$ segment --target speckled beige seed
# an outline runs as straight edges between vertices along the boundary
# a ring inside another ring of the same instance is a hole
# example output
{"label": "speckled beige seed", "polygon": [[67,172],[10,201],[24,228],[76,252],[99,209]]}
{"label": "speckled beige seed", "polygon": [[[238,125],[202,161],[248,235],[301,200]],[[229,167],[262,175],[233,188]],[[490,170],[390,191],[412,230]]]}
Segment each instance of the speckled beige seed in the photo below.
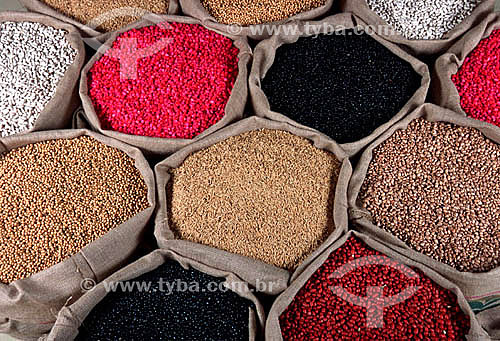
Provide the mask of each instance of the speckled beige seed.
{"label": "speckled beige seed", "polygon": [[410,124],[407,129],[397,131],[386,141],[374,149],[373,157],[360,196],[363,205],[370,213],[378,226],[390,232],[416,250],[447,264],[461,271],[474,272],[484,272],[500,266],[500,146],[484,137],[478,130],[444,123],[432,123],[418,118]]}
{"label": "speckled beige seed", "polygon": [[295,15],[326,5],[326,0],[262,0],[258,1],[254,0],[201,0],[202,4],[213,17],[219,22],[225,24],[238,24],[244,26],[266,23],[283,20]]}
{"label": "speckled beige seed", "polygon": [[140,173],[134,166],[134,160],[118,149],[107,146],[90,137],[83,136],[75,139],[62,139],[30,144],[0,155],[0,282],[10,283],[51,267],[78,252],[87,245],[148,207],[147,194],[147,187]]}
{"label": "speckled beige seed", "polygon": [[[41,0],[49,6],[70,17],[84,24],[89,24],[94,20],[103,15],[103,19],[104,23],[96,28],[98,31],[107,32],[117,30],[138,20],[145,11],[160,14],[166,14],[168,11],[169,0],[115,0],[111,1],[107,0]],[[127,16],[115,16],[112,10],[117,9],[122,9],[127,7]],[[129,10],[134,8],[134,11]]]}
{"label": "speckled beige seed", "polygon": [[253,258],[282,268],[293,269],[323,242],[334,231],[333,216],[333,204],[336,185],[341,165],[333,154],[316,148],[308,140],[280,130],[260,130],[245,133],[227,139],[188,157],[181,166],[172,171],[173,180],[169,183],[168,198],[170,225],[177,237]]}

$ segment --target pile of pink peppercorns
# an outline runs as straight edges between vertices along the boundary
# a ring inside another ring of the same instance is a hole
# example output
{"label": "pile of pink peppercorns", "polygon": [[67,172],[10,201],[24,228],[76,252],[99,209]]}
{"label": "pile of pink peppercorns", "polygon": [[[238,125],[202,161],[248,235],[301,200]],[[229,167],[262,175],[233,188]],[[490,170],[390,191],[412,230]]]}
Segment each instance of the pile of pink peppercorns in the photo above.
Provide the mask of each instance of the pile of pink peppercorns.
{"label": "pile of pink peppercorns", "polygon": [[[238,50],[230,39],[207,29],[200,25],[171,23],[163,25],[155,25],[127,31],[119,36],[112,46],[112,52],[101,57],[90,70],[88,79],[89,94],[103,127],[128,134],[153,137],[192,139],[219,121],[225,114],[225,109],[238,73]],[[123,66],[134,68],[133,72],[127,71],[124,76]],[[134,48],[122,48],[120,44],[133,44]],[[144,49],[151,49],[150,53],[144,53]]]}

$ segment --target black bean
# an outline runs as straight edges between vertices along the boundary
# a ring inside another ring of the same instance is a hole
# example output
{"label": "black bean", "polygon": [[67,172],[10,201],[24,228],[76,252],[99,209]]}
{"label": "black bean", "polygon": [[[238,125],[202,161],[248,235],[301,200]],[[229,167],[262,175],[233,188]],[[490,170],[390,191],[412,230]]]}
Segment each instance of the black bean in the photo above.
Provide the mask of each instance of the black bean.
{"label": "black bean", "polygon": [[359,31],[347,30],[339,34],[320,35],[316,37],[302,37],[295,43],[282,45],[277,51],[275,60],[262,82],[262,89],[267,96],[272,110],[285,115],[301,124],[318,130],[340,143],[347,143],[359,140],[371,134],[376,128],[390,120],[409,100],[420,86],[421,76],[415,72],[410,64],[400,58],[367,34]]}
{"label": "black bean", "polygon": [[[136,284],[133,291],[125,292],[121,289],[108,294],[91,312],[80,328],[78,340],[229,340],[249,340],[249,308],[254,307],[253,303],[230,290],[207,290],[219,285],[225,279],[213,277],[192,269],[186,270],[175,261],[169,261],[155,270],[127,283],[152,283],[149,290],[138,290]],[[182,290],[181,284],[174,286],[179,289],[172,292],[167,291],[168,286],[176,283],[185,283],[192,289]],[[159,285],[161,277],[163,284]]]}

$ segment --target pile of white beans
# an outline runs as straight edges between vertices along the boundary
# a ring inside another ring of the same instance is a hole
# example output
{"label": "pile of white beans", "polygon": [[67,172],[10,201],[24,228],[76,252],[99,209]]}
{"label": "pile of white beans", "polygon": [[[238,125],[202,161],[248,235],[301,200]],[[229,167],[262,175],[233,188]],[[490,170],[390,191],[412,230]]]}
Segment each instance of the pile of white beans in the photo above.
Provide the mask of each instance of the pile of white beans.
{"label": "pile of white beans", "polygon": [[45,107],[55,94],[60,81],[77,56],[77,52],[70,44],[66,38],[66,31],[33,22],[2,22],[0,28],[0,136],[4,137],[24,132],[32,129],[38,117]]}
{"label": "pile of white beans", "polygon": [[396,31],[408,39],[417,40],[429,40],[442,39],[444,35],[454,28],[470,15],[481,0],[367,0],[369,7],[391,26]]}

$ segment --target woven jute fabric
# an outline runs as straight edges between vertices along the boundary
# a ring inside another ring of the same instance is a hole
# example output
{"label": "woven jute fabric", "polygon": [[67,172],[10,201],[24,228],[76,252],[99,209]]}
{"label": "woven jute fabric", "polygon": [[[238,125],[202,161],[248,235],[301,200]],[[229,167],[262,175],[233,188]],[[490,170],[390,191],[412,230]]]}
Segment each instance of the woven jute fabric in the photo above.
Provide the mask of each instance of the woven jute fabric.
{"label": "woven jute fabric", "polygon": [[154,173],[142,153],[138,149],[115,140],[87,130],[55,130],[57,131],[39,132],[13,136],[0,139],[0,153],[9,151],[29,144],[56,139],[70,139],[82,136],[89,136],[106,145],[119,149],[135,160],[135,166],[140,172],[148,188],[147,196],[149,207],[85,247],[78,253],[60,263],[27,278],[15,281],[9,284],[0,284],[0,333],[6,333],[21,339],[35,339],[48,331],[56,320],[59,310],[64,306],[73,302],[83,294],[81,289],[82,281],[87,280],[100,282],[125,264],[141,245],[146,228],[153,214],[156,204]]}
{"label": "woven jute fabric", "polygon": [[[169,260],[177,261],[184,269],[193,269],[214,277],[224,278],[228,288],[252,302],[255,306],[249,309],[249,340],[253,341],[262,336],[266,318],[264,309],[247,284],[239,275],[238,269],[228,270],[228,265],[219,264],[216,254],[208,253],[197,245],[184,245],[185,251],[184,256],[171,249],[164,249],[156,250],[117,272],[88,292],[72,305],[65,307],[60,311],[56,322],[50,333],[43,336],[40,340],[59,341],[67,341],[75,339],[83,322],[97,304],[107,296],[106,284],[121,282],[134,279],[159,267]],[[194,260],[190,255],[197,257],[200,253],[204,255],[202,262]]]}
{"label": "woven jute fabric", "polygon": [[[256,115],[276,121],[289,123],[295,126],[311,130],[313,129],[300,124],[281,113],[276,112],[271,109],[269,101],[261,87],[261,83],[274,62],[277,49],[284,44],[293,44],[302,36],[313,36],[319,34],[328,34],[346,29],[367,30],[368,26],[358,18],[348,12],[329,17],[320,21],[305,23],[296,23],[290,25],[298,25],[298,30],[283,30],[269,39],[261,42],[255,47],[253,62],[249,78],[249,86],[251,99]],[[345,143],[340,145],[349,156],[353,156],[378,137],[391,126],[417,107],[425,102],[430,83],[430,75],[427,65],[411,56],[395,45],[372,33],[371,37],[399,57],[409,63],[412,67],[422,78],[420,87],[404,106],[388,121],[376,129],[369,135],[358,141],[350,143]],[[285,34],[285,32],[296,32],[293,34]]]}

